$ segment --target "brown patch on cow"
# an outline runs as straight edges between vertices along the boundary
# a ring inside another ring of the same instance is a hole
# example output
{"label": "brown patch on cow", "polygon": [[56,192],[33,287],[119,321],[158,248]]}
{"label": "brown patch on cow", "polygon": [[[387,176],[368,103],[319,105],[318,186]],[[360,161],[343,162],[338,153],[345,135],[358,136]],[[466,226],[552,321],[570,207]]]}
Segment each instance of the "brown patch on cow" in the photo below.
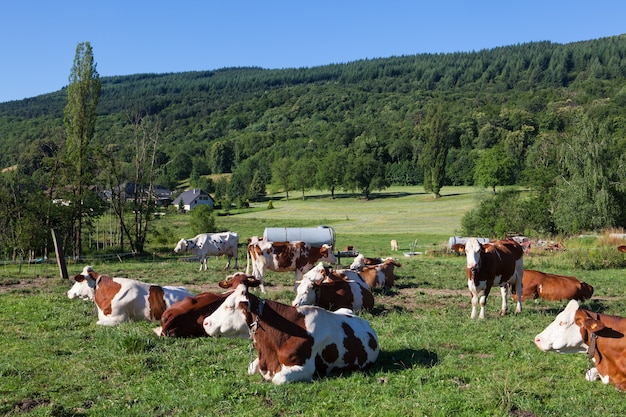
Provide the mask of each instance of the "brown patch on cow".
{"label": "brown patch on cow", "polygon": [[152,285],[149,287],[148,302],[150,312],[150,316],[151,320],[160,320],[162,315],[167,308],[166,303],[164,297],[164,291],[162,287],[156,285]]}
{"label": "brown patch on cow", "polygon": [[273,252],[277,262],[277,267],[281,269],[286,269],[290,268],[293,264],[294,259],[297,253],[301,253],[305,246],[304,242],[297,242],[293,243],[289,242],[273,242],[272,246],[271,246],[267,252],[267,256],[271,256]]}
{"label": "brown patch on cow", "polygon": [[621,252],[626,253],[626,245],[620,245],[619,247],[618,245],[618,250]]}
{"label": "brown patch on cow", "polygon": [[332,363],[336,361],[339,357],[339,353],[337,345],[334,343],[332,343],[328,345],[322,350],[321,355],[322,359],[327,363]]}
{"label": "brown patch on cow", "polygon": [[113,280],[113,278],[101,274],[97,279],[96,284],[95,298],[94,300],[99,309],[103,312],[104,315],[112,315],[112,301],[115,295],[119,292],[121,285]]}
{"label": "brown patch on cow", "polygon": [[343,359],[345,366],[344,370],[349,371],[361,369],[367,361],[368,357],[367,353],[360,338],[356,337],[354,330],[347,322],[342,323],[342,328],[344,332],[344,339],[343,343],[346,350]]}

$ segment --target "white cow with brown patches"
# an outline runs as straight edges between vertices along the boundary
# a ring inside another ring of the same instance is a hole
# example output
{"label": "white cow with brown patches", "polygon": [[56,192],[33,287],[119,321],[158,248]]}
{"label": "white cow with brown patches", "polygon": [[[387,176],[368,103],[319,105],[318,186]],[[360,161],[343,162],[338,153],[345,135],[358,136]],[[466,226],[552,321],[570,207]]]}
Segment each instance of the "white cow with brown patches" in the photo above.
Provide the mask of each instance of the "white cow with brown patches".
{"label": "white cow with brown patches", "polygon": [[248,288],[260,285],[260,281],[250,277],[235,276],[231,281],[224,281],[219,284],[223,288],[234,288],[233,292],[214,313],[205,318],[203,325],[209,336],[252,338],[258,356],[250,365],[247,372],[251,375],[257,373],[276,384],[297,381],[310,381],[315,374],[325,375],[335,372],[348,372],[366,369],[375,362],[379,354],[379,344],[377,334],[367,321],[357,316],[350,309],[342,309],[332,312],[316,306],[293,307],[270,300],[264,300],[249,292]]}
{"label": "white cow with brown patches", "polygon": [[97,324],[111,326],[130,320],[139,320],[158,321],[165,310],[177,301],[181,301],[186,297],[195,296],[183,287],[157,285],[126,278],[112,277],[96,273],[91,266],[86,266],[81,274],[74,277],[74,284],[68,292],[69,299],[78,298],[95,301],[98,313],[98,319]]}

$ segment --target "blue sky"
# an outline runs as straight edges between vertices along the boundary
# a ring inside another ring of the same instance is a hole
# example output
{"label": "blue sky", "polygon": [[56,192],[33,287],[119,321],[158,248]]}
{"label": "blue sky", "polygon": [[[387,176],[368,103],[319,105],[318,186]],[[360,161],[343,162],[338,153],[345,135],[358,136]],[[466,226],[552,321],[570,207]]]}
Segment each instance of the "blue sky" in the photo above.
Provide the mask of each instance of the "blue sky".
{"label": "blue sky", "polygon": [[90,41],[100,76],[209,70],[235,66],[256,66],[266,68],[308,67],[373,58],[430,53],[466,52],[535,41],[566,43],[594,39],[626,33],[626,0],[585,1],[537,0],[518,1],[416,0],[359,1],[207,0],[202,1],[86,0],[22,0],[5,2],[0,11],[0,102],[23,99],[55,91],[67,85],[77,44]]}

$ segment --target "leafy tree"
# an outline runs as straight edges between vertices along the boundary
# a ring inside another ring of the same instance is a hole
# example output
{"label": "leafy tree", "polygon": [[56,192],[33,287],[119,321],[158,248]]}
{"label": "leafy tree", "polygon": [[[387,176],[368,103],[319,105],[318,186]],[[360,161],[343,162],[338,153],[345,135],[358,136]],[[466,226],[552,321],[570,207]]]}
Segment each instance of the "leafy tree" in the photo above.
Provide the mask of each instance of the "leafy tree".
{"label": "leafy tree", "polygon": [[496,194],[496,186],[511,185],[514,183],[514,170],[516,163],[514,159],[509,155],[496,146],[492,148],[481,151],[476,162],[474,174],[474,183],[483,186],[487,188],[491,188],[494,195]]}
{"label": "leafy tree", "polygon": [[96,123],[96,111],[100,97],[101,84],[94,60],[92,48],[89,42],[78,44],[69,79],[67,91],[68,102],[64,110],[64,121],[67,133],[66,146],[66,160],[67,168],[66,173],[68,181],[71,186],[71,206],[73,210],[74,237],[73,244],[73,251],[76,258],[80,258],[82,251],[82,244],[83,220],[93,212],[84,205],[87,187],[91,185],[94,177],[93,166],[89,161],[92,156],[89,145],[95,131]]}
{"label": "leafy tree", "polygon": [[207,205],[196,205],[190,212],[190,224],[192,228],[194,234],[207,233],[211,233],[215,231],[215,218],[213,215],[213,210]]}
{"label": "leafy tree", "polygon": [[443,105],[439,104],[430,108],[428,112],[424,128],[422,133],[425,137],[425,144],[420,157],[424,172],[424,187],[426,191],[432,193],[435,198],[439,198],[441,188],[444,184],[445,179],[446,161],[450,141],[449,136],[447,117],[443,109]]}
{"label": "leafy tree", "polygon": [[359,191],[366,199],[370,199],[370,195],[373,190],[382,190],[388,186],[388,181],[385,176],[384,169],[384,165],[371,154],[356,156],[351,158],[346,170],[345,183],[346,188]]}
{"label": "leafy tree", "polygon": [[295,188],[301,190],[302,194],[302,199],[305,200],[305,191],[309,189],[314,185],[315,179],[315,174],[316,168],[315,163],[309,160],[305,159],[300,159],[295,162],[292,168],[292,182]]}
{"label": "leafy tree", "polygon": [[344,175],[345,171],[346,153],[339,150],[335,152],[329,152],[321,159],[315,172],[315,184],[318,189],[322,190],[326,189],[330,190],[332,199],[335,199],[335,192],[336,188],[342,185]]}
{"label": "leafy tree", "polygon": [[272,176],[272,182],[278,189],[283,190],[286,194],[286,200],[290,199],[289,198],[289,191],[294,189],[293,178],[292,173],[292,169],[294,165],[294,161],[291,158],[286,157],[278,159],[274,162],[271,168]]}

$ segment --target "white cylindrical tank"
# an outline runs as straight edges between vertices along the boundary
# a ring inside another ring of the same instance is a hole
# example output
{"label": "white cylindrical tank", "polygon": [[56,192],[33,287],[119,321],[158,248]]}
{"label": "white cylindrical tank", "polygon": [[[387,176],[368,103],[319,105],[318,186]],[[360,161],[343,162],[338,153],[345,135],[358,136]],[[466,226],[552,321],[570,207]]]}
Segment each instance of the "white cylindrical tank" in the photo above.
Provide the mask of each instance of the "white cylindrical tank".
{"label": "white cylindrical tank", "polygon": [[312,228],[265,228],[263,238],[268,241],[280,242],[289,241],[303,241],[314,247],[320,247],[325,244],[330,244],[334,249],[335,238],[334,231],[331,227],[325,226],[320,226]]}
{"label": "white cylindrical tank", "polygon": [[[464,245],[470,237],[453,236],[449,238],[449,242],[448,246],[451,250],[453,246],[455,244],[462,244]],[[483,238],[477,237],[478,242],[482,244],[485,243],[489,243],[491,239],[487,238]]]}

